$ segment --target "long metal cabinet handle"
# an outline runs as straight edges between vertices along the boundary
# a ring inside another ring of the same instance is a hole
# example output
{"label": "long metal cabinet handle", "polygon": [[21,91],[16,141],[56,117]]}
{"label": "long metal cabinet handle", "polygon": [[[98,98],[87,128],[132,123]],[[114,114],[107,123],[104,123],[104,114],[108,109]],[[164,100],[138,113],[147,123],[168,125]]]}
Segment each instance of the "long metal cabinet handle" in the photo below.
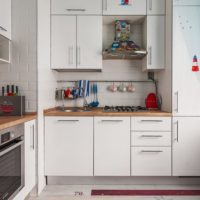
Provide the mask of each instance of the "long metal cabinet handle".
{"label": "long metal cabinet handle", "polygon": [[56,120],[59,122],[79,122],[79,120]]}
{"label": "long metal cabinet handle", "polygon": [[33,144],[32,145],[34,151],[35,148],[35,127],[36,126],[32,125],[32,134],[33,140]]}
{"label": "long metal cabinet handle", "polygon": [[68,47],[68,64],[71,65],[71,47]]}
{"label": "long metal cabinet handle", "polygon": [[123,120],[101,120],[101,122],[123,122]]}
{"label": "long metal cabinet handle", "polygon": [[142,122],[155,122],[160,123],[164,121],[162,120],[139,120]]}
{"label": "long metal cabinet handle", "polygon": [[142,153],[162,153],[164,151],[158,150],[141,150]]}
{"label": "long metal cabinet handle", "polygon": [[148,64],[151,65],[152,65],[152,49],[151,45],[148,49]]}
{"label": "long metal cabinet handle", "polygon": [[79,45],[77,48],[77,64],[80,65],[81,63],[81,49]]}
{"label": "long metal cabinet handle", "polygon": [[73,54],[74,56],[74,49],[72,45],[71,50],[71,62],[72,60],[71,64],[73,65],[73,61],[74,57]]}
{"label": "long metal cabinet handle", "polygon": [[149,10],[152,11],[152,0],[149,0]]}
{"label": "long metal cabinet handle", "polygon": [[70,12],[76,11],[85,12],[87,10],[85,9],[65,9]]}
{"label": "long metal cabinet handle", "polygon": [[175,123],[176,125],[176,130],[175,128],[176,132],[175,131],[176,137],[174,139],[174,141],[179,142],[179,124],[178,119]]}
{"label": "long metal cabinet handle", "polygon": [[164,136],[160,135],[141,135],[141,137],[146,138],[162,138]]}
{"label": "long metal cabinet handle", "polygon": [[179,112],[179,92],[178,91],[175,93],[176,97],[176,104],[177,102],[176,109],[173,111]]}
{"label": "long metal cabinet handle", "polygon": [[3,31],[7,32],[7,29],[3,28],[5,27],[0,26],[0,29]]}

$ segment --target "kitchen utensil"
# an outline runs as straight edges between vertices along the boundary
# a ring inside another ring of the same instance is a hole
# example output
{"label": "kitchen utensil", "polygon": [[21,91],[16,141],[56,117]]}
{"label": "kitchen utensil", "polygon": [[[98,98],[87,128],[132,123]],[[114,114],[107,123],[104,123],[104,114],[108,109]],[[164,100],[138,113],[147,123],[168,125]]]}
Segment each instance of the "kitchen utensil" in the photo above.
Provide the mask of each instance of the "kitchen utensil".
{"label": "kitchen utensil", "polygon": [[6,88],[2,87],[2,96],[5,96],[5,89]]}
{"label": "kitchen utensil", "polygon": [[89,106],[94,107],[98,107],[99,103],[98,98],[98,87],[96,83],[93,83],[92,87],[91,85],[91,89],[93,96],[93,100],[89,105]]}
{"label": "kitchen utensil", "polygon": [[117,91],[117,87],[114,82],[113,84],[108,86],[107,89],[112,92],[116,92]]}
{"label": "kitchen utensil", "polygon": [[121,83],[118,87],[118,91],[121,92],[126,92],[127,90],[126,85],[125,87],[124,83]]}
{"label": "kitchen utensil", "polygon": [[70,88],[67,88],[67,90],[65,90],[65,98],[70,98],[71,92]]}
{"label": "kitchen utensil", "polygon": [[135,88],[133,84],[131,82],[127,87],[127,91],[130,92],[135,92]]}
{"label": "kitchen utensil", "polygon": [[149,109],[158,109],[158,107],[157,98],[155,93],[152,93],[148,94],[148,95],[146,99],[146,108]]}

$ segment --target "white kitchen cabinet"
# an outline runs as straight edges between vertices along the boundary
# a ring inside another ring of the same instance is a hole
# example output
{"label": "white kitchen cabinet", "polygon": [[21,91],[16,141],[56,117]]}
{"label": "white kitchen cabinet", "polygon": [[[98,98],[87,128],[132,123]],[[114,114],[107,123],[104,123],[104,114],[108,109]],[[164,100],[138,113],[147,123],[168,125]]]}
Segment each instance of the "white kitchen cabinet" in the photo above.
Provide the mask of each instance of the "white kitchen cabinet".
{"label": "white kitchen cabinet", "polygon": [[93,117],[46,117],[45,120],[45,175],[50,176],[93,176]]}
{"label": "white kitchen cabinet", "polygon": [[175,117],[173,120],[173,176],[200,176],[200,161],[199,157],[200,153],[200,117]]}
{"label": "white kitchen cabinet", "polygon": [[129,0],[129,5],[122,5],[121,6],[120,1],[116,0],[103,0],[103,15],[146,15],[146,0]]}
{"label": "white kitchen cabinet", "polygon": [[147,16],[146,23],[145,23],[147,27],[146,34],[147,39],[146,40],[146,48],[148,52],[148,54],[146,58],[144,60],[144,65],[143,69],[146,70],[157,70],[164,69],[165,67],[165,17],[163,16]]}
{"label": "white kitchen cabinet", "polygon": [[94,120],[94,176],[130,176],[130,117],[95,117]]}
{"label": "white kitchen cabinet", "polygon": [[64,69],[62,68],[75,69],[76,67],[76,17],[74,16],[52,16],[51,19],[52,26],[51,27],[51,65],[53,69]]}
{"label": "white kitchen cabinet", "polygon": [[165,15],[165,2],[166,4],[165,0],[147,0],[147,15]]}
{"label": "white kitchen cabinet", "polygon": [[74,1],[66,0],[51,0],[51,14],[55,14],[72,15],[102,15],[102,0],[72,0]]}
{"label": "white kitchen cabinet", "polygon": [[2,35],[9,39],[11,39],[11,0],[0,0],[0,35]]}
{"label": "white kitchen cabinet", "polygon": [[191,6],[196,6],[200,5],[200,1],[198,0],[173,0],[173,5],[176,5],[181,6],[179,5],[188,6],[188,5]]}
{"label": "white kitchen cabinet", "polygon": [[102,67],[102,16],[52,16],[51,37],[51,68],[59,70],[60,69],[90,69],[88,70],[95,69],[100,70]]}
{"label": "white kitchen cabinet", "polygon": [[134,176],[171,176],[171,147],[132,147],[131,150],[131,175]]}
{"label": "white kitchen cabinet", "polygon": [[171,132],[154,131],[148,131],[146,132],[142,131],[138,131],[140,132],[133,131],[131,134],[131,146],[171,146]]}
{"label": "white kitchen cabinet", "polygon": [[24,186],[14,198],[13,200],[24,200],[28,195],[34,187],[36,184],[36,121],[34,120],[33,120],[26,122],[24,125],[24,140],[25,160],[24,164],[25,164],[24,168],[25,174],[24,172],[25,179]]}
{"label": "white kitchen cabinet", "polygon": [[134,131],[153,131],[157,132],[162,131],[171,131],[171,117],[132,117],[131,120],[131,130]]}
{"label": "white kitchen cabinet", "polygon": [[174,6],[173,15],[173,68],[172,66],[173,72],[173,114],[176,116],[200,116],[200,92],[199,94],[200,88],[200,76],[198,72],[192,72],[193,58],[196,54],[199,60],[200,59],[199,55],[200,49],[200,36],[199,38],[200,32],[200,27],[199,23],[200,15],[200,6]]}
{"label": "white kitchen cabinet", "polygon": [[77,68],[80,69],[101,69],[102,67],[102,17],[98,16],[80,16],[82,17],[77,17]]}
{"label": "white kitchen cabinet", "polygon": [[27,194],[32,190],[36,183],[36,124],[35,120],[31,120],[33,121],[26,122],[25,125],[25,187],[27,191]]}
{"label": "white kitchen cabinet", "polygon": [[171,117],[131,117],[131,176],[171,176],[171,121]]}

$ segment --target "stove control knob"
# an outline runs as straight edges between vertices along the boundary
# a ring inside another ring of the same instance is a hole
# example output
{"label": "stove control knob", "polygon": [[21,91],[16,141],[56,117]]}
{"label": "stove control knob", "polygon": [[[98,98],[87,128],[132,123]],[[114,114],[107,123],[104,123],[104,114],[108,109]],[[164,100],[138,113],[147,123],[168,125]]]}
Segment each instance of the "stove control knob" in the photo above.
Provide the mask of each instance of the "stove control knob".
{"label": "stove control knob", "polygon": [[15,136],[15,134],[13,133],[11,133],[10,137],[13,139]]}

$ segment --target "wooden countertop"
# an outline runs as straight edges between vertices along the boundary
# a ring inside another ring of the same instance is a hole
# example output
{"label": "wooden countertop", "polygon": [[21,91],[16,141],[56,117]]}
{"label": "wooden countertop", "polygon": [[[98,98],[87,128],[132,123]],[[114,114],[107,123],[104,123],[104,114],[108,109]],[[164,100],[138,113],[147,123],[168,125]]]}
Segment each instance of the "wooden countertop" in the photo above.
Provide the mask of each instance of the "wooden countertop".
{"label": "wooden countertop", "polygon": [[[103,113],[102,108],[93,108],[92,111],[86,112],[64,112],[59,110],[55,108],[53,109],[52,109],[44,111],[44,115],[47,116],[143,116],[160,117],[171,117],[172,115],[172,113],[161,111],[148,111],[134,112],[122,113],[108,112],[104,112]],[[66,109],[71,109],[69,108],[68,108]]]}
{"label": "wooden countertop", "polygon": [[27,122],[28,121],[30,121],[37,118],[35,117],[37,116],[36,113],[32,113],[34,114],[27,114],[23,116],[1,116],[0,119],[0,130],[2,130],[16,125]]}

